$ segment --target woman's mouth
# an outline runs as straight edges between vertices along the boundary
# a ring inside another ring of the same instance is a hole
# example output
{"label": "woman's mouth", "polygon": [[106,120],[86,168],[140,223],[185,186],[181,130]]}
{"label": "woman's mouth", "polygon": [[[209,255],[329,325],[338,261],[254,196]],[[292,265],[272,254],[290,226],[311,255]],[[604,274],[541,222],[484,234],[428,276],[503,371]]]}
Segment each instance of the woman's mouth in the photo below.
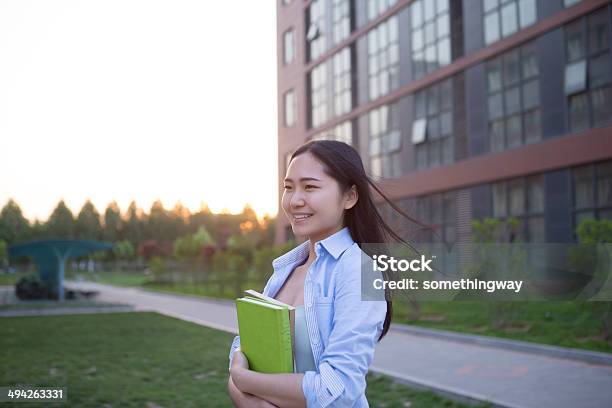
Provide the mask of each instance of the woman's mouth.
{"label": "woman's mouth", "polygon": [[293,214],[293,219],[295,223],[301,223],[310,218],[313,214]]}

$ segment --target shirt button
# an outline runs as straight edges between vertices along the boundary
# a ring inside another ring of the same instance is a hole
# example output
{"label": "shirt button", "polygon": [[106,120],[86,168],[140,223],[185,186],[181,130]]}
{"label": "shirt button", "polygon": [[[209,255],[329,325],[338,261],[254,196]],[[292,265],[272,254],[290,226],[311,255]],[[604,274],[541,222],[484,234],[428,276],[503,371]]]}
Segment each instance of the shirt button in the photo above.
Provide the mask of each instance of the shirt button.
{"label": "shirt button", "polygon": [[307,305],[308,308],[311,308],[312,306],[312,302],[308,302]]}

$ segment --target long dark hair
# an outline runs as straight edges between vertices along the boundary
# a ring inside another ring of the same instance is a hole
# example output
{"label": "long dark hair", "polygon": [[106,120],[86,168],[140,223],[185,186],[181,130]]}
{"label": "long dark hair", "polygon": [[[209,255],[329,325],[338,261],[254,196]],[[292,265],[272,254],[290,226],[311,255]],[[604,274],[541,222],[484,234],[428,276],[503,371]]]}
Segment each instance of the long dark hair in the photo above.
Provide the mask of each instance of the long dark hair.
{"label": "long dark hair", "polygon": [[[314,140],[301,145],[291,156],[290,161],[302,154],[309,152],[324,164],[325,172],[339,183],[342,192],[346,192],[355,184],[358,195],[358,201],[353,207],[345,211],[344,218],[345,225],[349,230],[353,240],[363,249],[362,244],[369,243],[384,244],[391,238],[406,245],[414,250],[414,248],[399,235],[386,223],[375,205],[369,186],[376,190],[393,209],[411,221],[425,228],[430,228],[407,214],[383,194],[381,191],[366,173],[359,153],[351,146],[343,142],[332,140]],[[378,339],[379,342],[387,333],[392,319],[393,311],[391,298],[387,288],[385,288],[386,294],[387,311],[382,332]],[[382,275],[388,275],[384,271]]]}

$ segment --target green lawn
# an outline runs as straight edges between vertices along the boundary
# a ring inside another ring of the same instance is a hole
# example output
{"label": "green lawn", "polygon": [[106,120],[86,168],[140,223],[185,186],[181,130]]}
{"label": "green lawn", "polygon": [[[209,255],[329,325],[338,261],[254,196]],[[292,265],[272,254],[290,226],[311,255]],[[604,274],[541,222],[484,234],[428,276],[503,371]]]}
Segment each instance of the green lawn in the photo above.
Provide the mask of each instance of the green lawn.
{"label": "green lawn", "polygon": [[593,303],[587,304],[567,301],[547,302],[509,302],[514,308],[510,322],[504,329],[495,329],[492,323],[492,304],[484,302],[455,301],[453,302],[422,302],[420,317],[417,321],[413,312],[405,302],[394,303],[394,321],[425,327],[513,339],[560,346],[606,352],[612,352],[612,341],[606,341],[599,335],[603,323],[593,318],[588,309]]}
{"label": "green lawn", "polygon": [[13,285],[22,277],[27,275],[29,273],[24,273],[22,272],[18,273],[14,273],[0,272],[0,286],[8,286]]}
{"label": "green lawn", "polygon": [[80,275],[83,279],[90,280],[94,280],[100,283],[128,287],[136,287],[144,285],[151,279],[146,275],[142,273],[130,272],[120,272],[116,271],[106,272],[97,272],[93,277],[89,274],[85,273],[80,273]]}
{"label": "green lawn", "polygon": [[[157,406],[166,407],[228,407],[233,406],[227,394],[227,355],[234,335],[152,313],[123,313],[115,314],[4,318],[0,327],[0,360],[2,364],[0,383],[4,386],[20,385],[68,387],[68,402],[65,406],[92,407],[110,406],[133,407]],[[386,376],[368,374],[367,396],[372,407],[462,407],[466,406],[439,397],[429,392],[416,391],[392,381]],[[27,406],[45,406],[35,404]]]}
{"label": "green lawn", "polygon": [[[433,328],[526,341],[558,346],[605,352],[612,352],[612,340],[606,341],[600,335],[602,322],[596,319],[588,312],[587,305],[569,301],[561,302],[513,302],[515,307],[512,318],[507,327],[502,330],[494,328],[492,317],[494,313],[491,307],[491,303],[467,301],[439,302],[421,302],[420,318],[416,319],[407,302],[394,302],[394,315],[393,322],[409,324],[421,327]],[[209,297],[216,297],[234,299],[236,295],[232,288],[227,288],[222,296],[216,288],[206,288],[202,286],[187,284],[158,284],[149,282],[143,285],[143,289]]]}
{"label": "green lawn", "polygon": [[[588,311],[588,305],[568,301],[546,302],[514,302],[515,309],[508,326],[503,329],[495,329],[493,324],[491,303],[468,301],[438,302],[420,302],[421,312],[417,320],[408,303],[403,301],[394,303],[394,322],[461,332],[520,340],[559,346],[606,352],[612,352],[612,341],[605,341],[601,336],[602,321],[594,318]],[[180,283],[171,284],[150,282],[144,274],[99,273],[99,282],[124,286],[139,286],[148,290],[170,292],[208,297],[236,299],[235,288],[227,287],[222,294],[216,286],[208,286]],[[243,286],[262,290],[263,284],[253,282]]]}

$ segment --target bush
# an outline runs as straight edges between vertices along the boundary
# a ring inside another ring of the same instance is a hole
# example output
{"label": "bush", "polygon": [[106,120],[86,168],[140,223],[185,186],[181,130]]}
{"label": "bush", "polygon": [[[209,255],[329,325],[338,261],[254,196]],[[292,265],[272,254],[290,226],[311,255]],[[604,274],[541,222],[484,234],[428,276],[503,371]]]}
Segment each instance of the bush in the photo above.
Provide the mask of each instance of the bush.
{"label": "bush", "polygon": [[36,275],[29,275],[21,278],[16,284],[16,294],[19,299],[24,300],[49,299],[57,298],[57,294],[53,294],[42,280]]}

